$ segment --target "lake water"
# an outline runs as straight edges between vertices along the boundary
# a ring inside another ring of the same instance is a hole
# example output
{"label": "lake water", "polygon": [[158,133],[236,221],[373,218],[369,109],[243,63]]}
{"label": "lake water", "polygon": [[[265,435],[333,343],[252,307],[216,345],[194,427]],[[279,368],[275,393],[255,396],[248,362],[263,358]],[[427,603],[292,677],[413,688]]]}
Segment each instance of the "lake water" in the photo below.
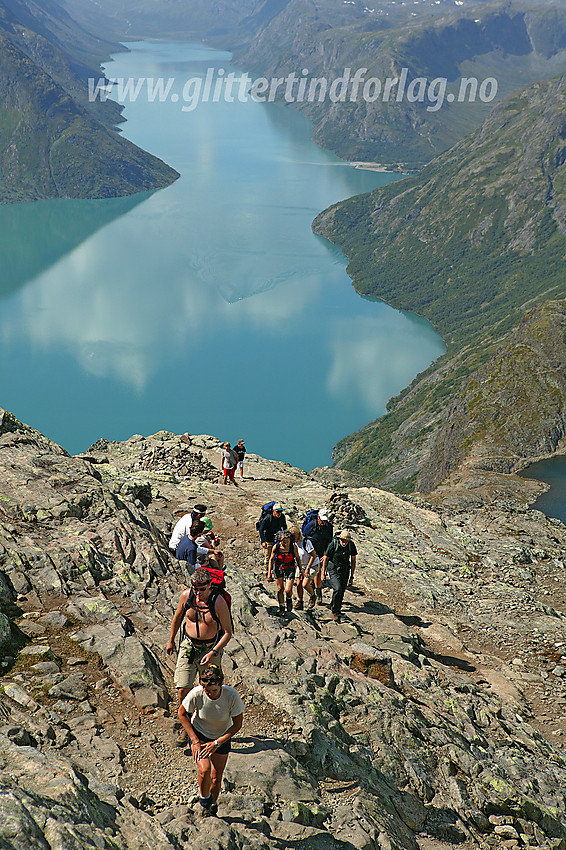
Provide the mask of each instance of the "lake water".
{"label": "lake water", "polygon": [[197,45],[143,41],[105,66],[110,77],[176,78],[167,102],[148,102],[147,95],[125,105],[124,135],[178,169],[183,177],[166,189],[129,198],[94,201],[60,200],[0,207],[0,405],[76,454],[101,437],[118,440],[159,430],[211,434],[233,441],[242,436],[250,450],[306,468],[329,463],[335,441],[385,412],[385,403],[444,350],[442,341],[426,321],[359,297],[352,288],[341,252],[311,232],[312,218],[329,204],[388,182],[394,176],[355,170],[311,142],[311,122],[285,106],[253,102],[202,103],[192,112],[182,111],[181,89],[188,77],[203,76],[209,67],[230,70],[229,55]]}
{"label": "lake water", "polygon": [[542,481],[550,485],[550,489],[541,495],[531,507],[535,508],[550,516],[558,519],[566,524],[566,457],[557,456],[533,464],[521,473],[522,477]]}

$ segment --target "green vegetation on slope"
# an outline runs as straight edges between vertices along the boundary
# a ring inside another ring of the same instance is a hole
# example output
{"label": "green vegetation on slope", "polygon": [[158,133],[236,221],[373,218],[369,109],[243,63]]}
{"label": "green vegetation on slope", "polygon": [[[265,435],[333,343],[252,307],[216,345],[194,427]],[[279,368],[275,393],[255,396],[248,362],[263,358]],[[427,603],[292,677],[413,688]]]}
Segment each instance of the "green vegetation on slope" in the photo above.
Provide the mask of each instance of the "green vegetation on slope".
{"label": "green vegetation on slope", "polygon": [[562,265],[566,248],[566,77],[536,84],[492,112],[481,128],[427,166],[421,174],[333,206],[314,221],[314,230],[338,243],[350,259],[349,270],[357,290],[428,318],[447,341],[447,354],[390,403],[388,415],[337,445],[337,460],[341,466],[404,490],[411,488],[432,446],[447,405],[466,377],[488,358],[503,335],[518,324],[526,308],[539,300],[564,297],[566,288]]}

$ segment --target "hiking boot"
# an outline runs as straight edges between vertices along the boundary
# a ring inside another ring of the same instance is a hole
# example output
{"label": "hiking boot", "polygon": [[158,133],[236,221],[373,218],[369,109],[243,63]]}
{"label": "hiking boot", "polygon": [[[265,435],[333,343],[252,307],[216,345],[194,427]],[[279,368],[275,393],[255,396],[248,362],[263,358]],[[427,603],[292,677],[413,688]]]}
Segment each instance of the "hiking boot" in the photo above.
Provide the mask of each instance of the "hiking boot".
{"label": "hiking boot", "polygon": [[217,816],[218,808],[218,804],[214,802],[210,806],[208,811],[210,816]]}
{"label": "hiking boot", "polygon": [[315,591],[318,604],[322,604],[323,600],[322,593],[322,589],[320,588],[316,588]]}
{"label": "hiking boot", "polygon": [[182,748],[186,748],[188,745],[188,734],[186,730],[182,726],[176,730],[175,746]]}
{"label": "hiking boot", "polygon": [[314,609],[314,608],[316,604],[316,597],[314,593],[310,596],[310,599],[308,605],[308,609],[310,610]]}
{"label": "hiking boot", "polygon": [[295,610],[303,610],[304,608],[304,604],[303,599],[298,599],[295,605]]}
{"label": "hiking boot", "polygon": [[288,611],[292,611],[293,609],[293,603],[292,598],[288,597],[286,600],[286,610]]}
{"label": "hiking boot", "polygon": [[281,605],[279,607],[279,614],[280,616],[284,616],[286,612],[285,610],[285,606]]}

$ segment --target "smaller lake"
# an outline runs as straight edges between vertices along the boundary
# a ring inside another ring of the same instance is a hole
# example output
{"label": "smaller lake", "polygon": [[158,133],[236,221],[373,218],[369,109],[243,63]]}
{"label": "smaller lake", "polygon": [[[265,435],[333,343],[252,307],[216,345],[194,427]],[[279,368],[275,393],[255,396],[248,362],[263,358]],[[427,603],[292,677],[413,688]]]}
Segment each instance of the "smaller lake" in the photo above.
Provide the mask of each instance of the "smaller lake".
{"label": "smaller lake", "polygon": [[521,477],[541,481],[550,485],[550,490],[542,494],[531,507],[540,511],[551,517],[557,518],[566,524],[566,457],[556,456],[533,464],[521,473]]}
{"label": "smaller lake", "polygon": [[444,351],[443,342],[428,322],[357,296],[345,271],[346,259],[338,249],[311,232],[311,220],[328,205],[396,179],[394,175],[357,170],[312,143],[310,121],[288,107],[255,101],[202,103],[193,112],[183,112],[181,95],[187,78],[205,78],[209,68],[232,70],[230,55],[201,46],[174,42],[134,43],[105,67],[108,77],[174,79],[171,96],[162,102],[143,95],[125,105],[122,132],[136,144],[165,160],[181,173],[181,179],[162,191],[126,198],[92,201],[59,200],[0,207],[0,404],[75,454],[101,437],[116,440],[160,430],[213,434],[224,440],[245,439],[248,450],[308,469],[330,463],[335,442],[385,412],[385,403]]}

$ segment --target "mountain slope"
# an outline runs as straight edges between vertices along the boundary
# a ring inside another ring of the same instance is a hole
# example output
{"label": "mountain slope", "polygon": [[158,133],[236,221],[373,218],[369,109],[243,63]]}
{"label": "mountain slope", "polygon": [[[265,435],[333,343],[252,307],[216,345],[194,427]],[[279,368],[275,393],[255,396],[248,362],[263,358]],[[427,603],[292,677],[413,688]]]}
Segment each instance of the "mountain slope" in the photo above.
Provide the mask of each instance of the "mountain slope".
{"label": "mountain slope", "polygon": [[[533,81],[550,77],[566,70],[566,11],[560,3],[497,2],[468,4],[456,9],[452,3],[429,7],[382,3],[372,10],[363,3],[317,3],[310,0],[291,0],[284,4],[263,3],[261,7],[273,11],[262,24],[258,13],[240,26],[237,34],[244,45],[235,53],[240,64],[273,79],[308,68],[310,78],[336,79],[346,68],[366,70],[364,79],[376,78],[382,83],[382,94],[373,102],[360,95],[350,103],[350,91],[344,102],[303,102],[295,106],[313,121],[315,141],[349,160],[374,160],[394,166],[400,162],[412,168],[420,167],[480,124],[496,101],[487,87],[483,101],[477,92],[473,101],[460,86],[461,77],[476,77],[479,85],[488,78],[496,79],[497,100]],[[422,78],[427,82],[423,101],[410,101],[418,95],[418,89],[397,99],[397,87],[388,99],[384,99],[385,80],[399,78],[405,68],[408,82]],[[443,82],[436,90],[430,86],[437,77],[448,81],[443,95]],[[456,99],[448,103],[446,95]]]}
{"label": "mountain slope", "polygon": [[[447,404],[465,378],[490,356],[499,340],[518,323],[527,306],[544,299],[566,296],[562,262],[566,250],[566,76],[534,85],[493,111],[482,127],[427,166],[418,177],[409,178],[334,206],[315,219],[314,230],[338,243],[351,260],[348,268],[357,290],[428,318],[445,337],[448,353],[390,405],[388,415],[337,446],[338,463],[353,471],[371,473],[380,481],[410,489],[428,457],[436,434],[444,418]],[[399,463],[400,456],[408,458],[407,464]]]}
{"label": "mountain slope", "polygon": [[[40,9],[34,3],[21,0],[1,0],[0,5],[0,199],[1,203],[57,197],[94,198],[112,197],[165,187],[179,176],[175,170],[118,135],[110,126],[119,119],[120,109],[115,105],[98,104],[87,107],[86,75],[92,71],[95,53],[109,47],[73,25],[67,15],[51,3]],[[79,54],[84,57],[81,65],[78,60]],[[103,116],[104,124],[96,119]],[[76,42],[72,49],[73,35]]]}

